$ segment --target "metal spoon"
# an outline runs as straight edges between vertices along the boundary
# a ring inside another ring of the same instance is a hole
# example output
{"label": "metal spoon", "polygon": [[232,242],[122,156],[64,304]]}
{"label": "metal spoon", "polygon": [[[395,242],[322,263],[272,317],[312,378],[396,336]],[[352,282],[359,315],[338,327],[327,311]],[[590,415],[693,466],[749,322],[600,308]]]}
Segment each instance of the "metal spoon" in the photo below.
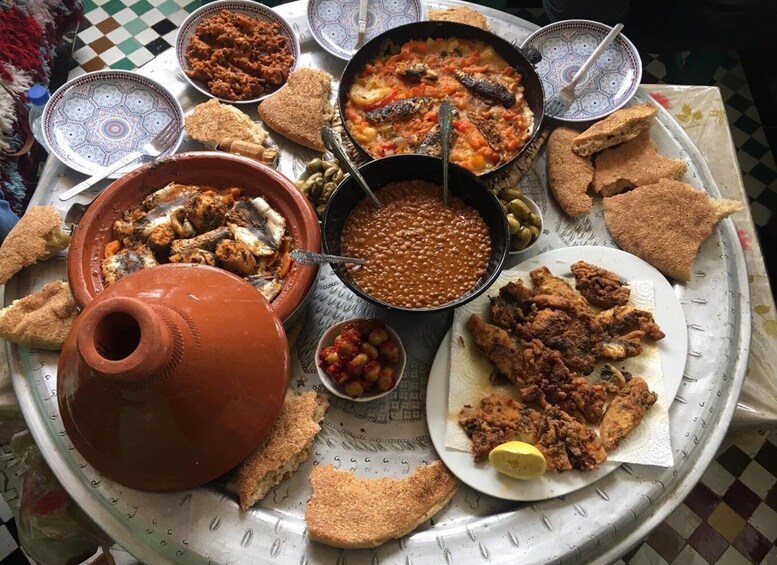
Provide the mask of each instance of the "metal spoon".
{"label": "metal spoon", "polygon": [[365,259],[351,257],[323,254],[301,249],[292,249],[289,256],[296,262],[303,265],[339,264],[347,263],[360,265],[365,263]]}
{"label": "metal spoon", "polygon": [[332,128],[324,125],[321,129],[321,136],[325,147],[334,154],[337,159],[344,165],[347,171],[370,198],[375,206],[379,208],[382,206],[380,202],[349,158],[341,145],[339,137]]}
{"label": "metal spoon", "polygon": [[449,161],[449,139],[452,116],[452,108],[449,101],[446,99],[441,102],[438,114],[438,120],[441,137],[441,156],[443,164],[443,203],[447,206],[449,202],[448,169]]}

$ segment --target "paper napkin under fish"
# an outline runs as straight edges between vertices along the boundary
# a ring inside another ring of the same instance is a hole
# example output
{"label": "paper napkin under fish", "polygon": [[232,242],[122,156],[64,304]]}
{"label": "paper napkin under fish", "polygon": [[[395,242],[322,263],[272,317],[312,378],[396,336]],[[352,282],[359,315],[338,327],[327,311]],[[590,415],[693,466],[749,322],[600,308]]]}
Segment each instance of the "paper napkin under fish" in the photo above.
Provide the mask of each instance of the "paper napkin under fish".
{"label": "paper napkin under fish", "polygon": [[[451,366],[445,446],[449,448],[465,451],[470,451],[471,443],[458,421],[461,408],[466,405],[478,407],[481,399],[491,394],[504,394],[519,400],[518,387],[507,384],[493,384],[490,378],[494,369],[490,362],[479,353],[466,326],[467,321],[473,312],[490,321],[490,297],[497,294],[499,288],[511,281],[522,279],[527,286],[532,287],[531,279],[528,272],[502,273],[490,290],[455,311],[453,323],[450,356]],[[643,354],[613,364],[637,376],[642,376],[658,398],[655,404],[649,408],[642,422],[608,457],[610,461],[668,467],[674,464],[670,440],[668,408],[671,402],[666,396],[660,358],[659,346],[648,340],[643,340]],[[631,292],[629,305],[652,312],[655,304],[653,283],[649,281],[628,281]],[[588,378],[593,381],[599,378],[600,370],[604,362],[600,362]],[[569,283],[574,287],[574,278]]]}

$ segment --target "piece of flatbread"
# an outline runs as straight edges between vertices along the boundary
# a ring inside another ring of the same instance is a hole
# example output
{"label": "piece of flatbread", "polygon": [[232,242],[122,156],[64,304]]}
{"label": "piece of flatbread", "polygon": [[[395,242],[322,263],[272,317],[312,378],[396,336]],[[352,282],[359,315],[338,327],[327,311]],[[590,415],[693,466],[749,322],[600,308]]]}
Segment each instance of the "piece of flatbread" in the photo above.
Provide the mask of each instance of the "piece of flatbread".
{"label": "piece of flatbread", "polygon": [[489,27],[487,18],[480,13],[468,7],[454,7],[445,9],[429,9],[429,20],[438,21],[447,21],[461,23],[473,26],[488,31]]}
{"label": "piece of flatbread", "polygon": [[46,350],[60,350],[68,334],[77,315],[78,311],[67,282],[57,281],[45,285],[41,291],[14,301],[7,307],[0,311],[0,337],[10,342]]}
{"label": "piece of flatbread", "polygon": [[320,425],[329,406],[328,398],[322,394],[311,392],[299,393],[288,391],[280,414],[268,438],[238,467],[238,482],[237,486],[241,509],[245,511],[264,497],[271,489],[294,473],[301,463],[307,459],[314,437],[321,429]]}
{"label": "piece of flatbread", "polygon": [[658,111],[656,106],[651,103],[645,103],[617,110],[606,118],[594,124],[578,136],[573,143],[573,150],[580,155],[587,156],[634,138],[641,132],[650,128]]}
{"label": "piece of flatbread", "polygon": [[691,280],[691,268],[700,246],[712,233],[719,220],[733,213],[744,210],[744,204],[733,200],[715,199],[685,183],[675,180],[661,179],[657,184],[640,186],[631,191],[603,199],[606,225],[615,242],[624,250],[640,257],[668,276],[684,281]]}
{"label": "piece of flatbread", "polygon": [[65,249],[69,245],[70,236],[61,229],[62,218],[53,206],[36,206],[28,209],[18,222],[11,230],[0,247],[0,284],[5,284],[17,273],[24,268],[37,262],[46,260],[56,253]]}
{"label": "piece of flatbread", "polygon": [[325,150],[320,132],[322,126],[330,122],[332,117],[332,110],[329,100],[332,76],[323,71],[309,68],[303,68],[290,73],[286,86],[260,103],[258,113],[267,126],[293,141],[320,152]]}
{"label": "piece of flatbread", "polygon": [[578,155],[571,150],[572,142],[578,135],[577,131],[569,128],[561,127],[553,131],[548,140],[546,161],[548,184],[552,193],[562,210],[570,217],[575,217],[591,213],[593,199],[587,194],[588,187],[594,177],[594,169],[589,158]]}
{"label": "piece of flatbread", "polygon": [[185,119],[185,132],[195,140],[213,149],[225,139],[229,138],[261,145],[268,136],[268,132],[258,124],[253,121],[249,116],[233,106],[220,103],[217,99],[212,99],[207,102],[197,105],[194,109]]}
{"label": "piece of flatbread", "polygon": [[683,176],[687,169],[687,162],[680,160],[675,160],[664,157],[657,152],[650,136],[650,132],[645,130],[634,138],[619,145],[605,150],[595,158],[594,175],[592,186],[595,191],[605,197],[614,195],[638,186],[654,184],[663,178],[678,180]]}
{"label": "piece of flatbread", "polygon": [[358,479],[351,472],[336,470],[332,465],[318,466],[311,472],[312,495],[307,504],[305,514],[308,535],[312,539],[338,548],[367,548],[376,547],[389,540],[404,536],[441,510],[454,495],[459,483],[440,460],[429,465],[419,467],[409,477],[402,479],[387,478],[369,479]]}

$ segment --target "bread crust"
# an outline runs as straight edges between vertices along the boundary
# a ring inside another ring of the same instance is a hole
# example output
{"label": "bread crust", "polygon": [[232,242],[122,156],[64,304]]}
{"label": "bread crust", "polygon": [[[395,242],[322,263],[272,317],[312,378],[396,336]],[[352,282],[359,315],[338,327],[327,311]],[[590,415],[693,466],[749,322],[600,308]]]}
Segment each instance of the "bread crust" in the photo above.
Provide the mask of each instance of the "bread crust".
{"label": "bread crust", "polygon": [[445,9],[429,9],[429,20],[436,21],[447,21],[461,23],[473,26],[488,31],[489,27],[488,20],[480,13],[467,7],[454,7]]}
{"label": "bread crust", "polygon": [[649,130],[644,130],[634,138],[615,147],[609,148],[600,153],[595,160],[593,181],[592,186],[595,191],[603,196],[611,196],[638,186],[654,184],[663,178],[678,180],[684,175],[687,169],[687,162],[680,160],[675,160],[664,157],[657,152],[651,139]]}
{"label": "bread crust", "polygon": [[658,111],[656,106],[651,103],[645,103],[617,110],[606,118],[594,124],[578,136],[574,141],[572,147],[575,152],[582,156],[588,156],[605,149],[632,139],[641,132],[650,128]]}
{"label": "bread crust", "polygon": [[302,463],[307,460],[314,437],[321,429],[320,425],[329,406],[328,398],[323,394],[312,392],[299,393],[288,391],[280,414],[269,436],[238,468],[238,491],[241,509],[245,511],[262,499],[275,486],[293,474]]}
{"label": "bread crust", "polygon": [[730,205],[731,201],[712,200],[705,192],[697,190],[683,182],[662,178],[657,184],[640,186],[631,191],[603,199],[606,225],[615,242],[624,250],[644,259],[666,275],[682,281],[689,281],[691,277],[691,268],[700,246],[712,233],[723,212],[729,213],[743,208]]}
{"label": "bread crust", "polygon": [[7,307],[0,311],[0,337],[10,342],[46,350],[60,350],[76,318],[78,311],[67,282],[57,281],[45,285],[41,291],[14,301]]}
{"label": "bread crust", "polygon": [[332,76],[323,71],[304,67],[291,73],[287,83],[283,88],[259,104],[259,115],[267,126],[293,141],[309,148],[319,151],[325,150],[320,133],[321,127],[331,120],[331,109],[329,102]]}
{"label": "bread crust", "polygon": [[569,128],[561,127],[553,131],[548,140],[546,165],[548,184],[552,193],[562,210],[570,217],[575,217],[588,214],[592,208],[592,198],[587,195],[588,187],[594,177],[594,169],[589,158],[578,155],[572,151],[572,142],[579,135],[577,131]]}
{"label": "bread crust", "polygon": [[197,141],[213,149],[225,139],[229,138],[252,143],[263,144],[268,134],[262,127],[253,121],[250,117],[233,106],[226,104],[221,104],[217,99],[212,99],[207,102],[196,106],[193,111],[185,119],[185,130],[188,135]]}
{"label": "bread crust", "polygon": [[386,478],[372,479],[358,479],[350,472],[337,470],[331,465],[317,466],[310,475],[313,493],[306,507],[305,515],[308,536],[313,540],[340,548],[365,548],[376,547],[389,540],[404,536],[442,509],[450,500],[455,493],[459,483],[440,460],[428,465],[417,468],[412,475],[403,479]]}
{"label": "bread crust", "polygon": [[62,218],[53,206],[36,206],[28,209],[16,225],[12,228],[0,248],[0,284],[5,284],[17,273],[24,268],[40,261],[46,260],[56,253],[63,250],[69,245],[70,236],[61,229]]}

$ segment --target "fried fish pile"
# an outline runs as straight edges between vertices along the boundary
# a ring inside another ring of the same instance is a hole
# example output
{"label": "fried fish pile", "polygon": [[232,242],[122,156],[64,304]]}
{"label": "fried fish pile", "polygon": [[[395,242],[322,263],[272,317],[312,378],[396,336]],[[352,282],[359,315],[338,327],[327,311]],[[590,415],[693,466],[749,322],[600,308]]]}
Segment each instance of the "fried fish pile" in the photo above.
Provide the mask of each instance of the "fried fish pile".
{"label": "fried fish pile", "polygon": [[[616,275],[602,268],[580,261],[571,266],[577,290],[542,266],[530,273],[534,288],[529,288],[520,280],[506,284],[491,301],[491,324],[474,313],[467,324],[477,348],[495,367],[493,379],[502,378],[519,387],[521,403],[503,395],[492,395],[482,399],[479,407],[464,406],[458,420],[471,440],[475,461],[483,461],[494,447],[507,441],[518,440],[536,445],[546,458],[549,470],[592,470],[607,459],[607,454],[638,426],[647,410],[657,400],[643,379],[618,370],[609,361],[619,361],[642,354],[644,340],[658,341],[665,336],[650,313],[628,306],[630,290]],[[601,380],[593,384],[588,378],[599,361],[608,361],[601,370]],[[599,434],[591,427],[598,425]]]}

